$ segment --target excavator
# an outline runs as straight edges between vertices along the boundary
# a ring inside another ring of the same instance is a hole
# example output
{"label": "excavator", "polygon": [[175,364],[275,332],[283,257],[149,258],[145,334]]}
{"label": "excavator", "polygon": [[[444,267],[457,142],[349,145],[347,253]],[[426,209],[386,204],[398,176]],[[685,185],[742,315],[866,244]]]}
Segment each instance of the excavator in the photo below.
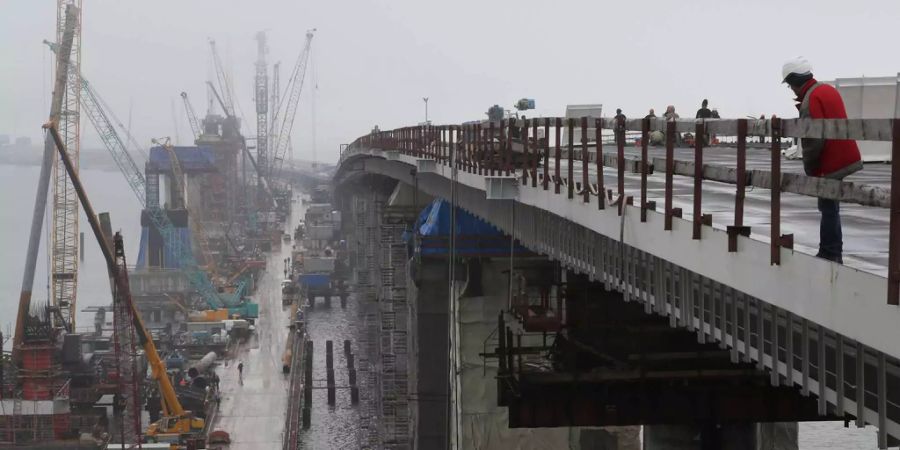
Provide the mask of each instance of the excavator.
{"label": "excavator", "polygon": [[104,257],[111,279],[131,309],[134,331],[139,343],[143,349],[152,371],[152,378],[157,382],[161,396],[162,418],[149,426],[145,433],[145,438],[151,442],[179,440],[202,432],[205,427],[205,420],[182,408],[167,372],[165,363],[160,357],[152,338],[131,298],[122,237],[120,233],[116,233],[114,237],[109,236],[104,230],[88,199],[82,184],[65,149],[64,145],[54,124],[48,124],[44,126],[52,136],[64,165],[82,205],[86,216]]}

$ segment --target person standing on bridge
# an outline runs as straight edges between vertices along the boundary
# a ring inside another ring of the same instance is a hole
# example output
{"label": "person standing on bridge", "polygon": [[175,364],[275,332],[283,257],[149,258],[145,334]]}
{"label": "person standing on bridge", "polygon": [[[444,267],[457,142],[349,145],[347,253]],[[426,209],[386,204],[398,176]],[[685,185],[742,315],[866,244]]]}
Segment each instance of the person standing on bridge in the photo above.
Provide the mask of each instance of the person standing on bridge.
{"label": "person standing on bridge", "polygon": [[703,99],[701,104],[701,108],[696,112],[695,118],[699,118],[704,119],[712,117],[712,113],[708,106],[708,99]]}
{"label": "person standing on bridge", "polygon": [[[788,61],[783,65],[782,72],[783,83],[787,83],[795,95],[800,118],[825,119],[846,119],[847,115],[841,95],[833,86],[819,82],[813,77],[811,65],[804,57],[798,57]],[[808,176],[829,178],[839,180],[863,168],[860,152],[855,140],[808,138],[801,138],[803,167]],[[842,233],[838,200],[818,198],[818,208],[821,214],[819,251],[816,256],[842,264]]]}

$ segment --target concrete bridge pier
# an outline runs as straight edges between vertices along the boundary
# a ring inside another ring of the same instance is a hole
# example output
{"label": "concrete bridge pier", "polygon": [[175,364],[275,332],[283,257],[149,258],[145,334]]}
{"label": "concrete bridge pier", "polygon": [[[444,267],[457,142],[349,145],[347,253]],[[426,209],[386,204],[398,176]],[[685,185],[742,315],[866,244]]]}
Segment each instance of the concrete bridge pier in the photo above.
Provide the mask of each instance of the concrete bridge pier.
{"label": "concrete bridge pier", "polygon": [[[409,284],[409,299],[415,310],[415,337],[413,347],[416,362],[411,384],[417,400],[416,417],[416,448],[444,448],[459,435],[461,448],[484,449],[504,449],[509,448],[532,449],[557,448],[610,450],[639,450],[639,427],[577,428],[508,428],[508,408],[497,406],[498,390],[497,382],[498,368],[496,359],[484,359],[481,354],[497,345],[497,315],[508,307],[508,259],[474,258],[458,265],[456,314],[452,313],[450,301],[449,263],[446,257],[425,257],[412,271],[413,282]],[[459,372],[457,390],[449,397],[447,387],[454,372]],[[458,337],[458,354],[450,355],[450,336]],[[453,320],[457,322],[458,330],[450,333]],[[448,421],[448,410],[458,414]],[[447,406],[451,398],[460,402]]]}
{"label": "concrete bridge pier", "polygon": [[720,426],[662,425],[645,426],[643,430],[644,450],[698,450],[717,449],[750,450],[798,450],[798,427],[796,422],[781,422],[777,423],[736,424]]}
{"label": "concrete bridge pier", "polygon": [[430,448],[439,449],[446,448],[449,441],[448,426],[448,387],[450,373],[449,354],[449,289],[447,264],[445,260],[435,259],[424,259],[412,276],[417,279],[417,283],[409,282],[409,300],[415,311],[415,339],[413,339],[411,349],[414,361],[414,371],[411,377],[411,386],[417,400],[413,415],[416,419],[416,448]]}

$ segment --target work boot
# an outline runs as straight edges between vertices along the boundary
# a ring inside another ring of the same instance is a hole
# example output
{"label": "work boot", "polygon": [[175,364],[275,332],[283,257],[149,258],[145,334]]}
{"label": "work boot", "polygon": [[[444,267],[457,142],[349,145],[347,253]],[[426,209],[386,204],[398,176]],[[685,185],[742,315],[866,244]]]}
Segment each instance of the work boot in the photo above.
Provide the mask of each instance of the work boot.
{"label": "work boot", "polygon": [[821,251],[815,255],[816,257],[828,260],[842,265],[843,263],[842,256],[840,255],[831,255],[823,253]]}

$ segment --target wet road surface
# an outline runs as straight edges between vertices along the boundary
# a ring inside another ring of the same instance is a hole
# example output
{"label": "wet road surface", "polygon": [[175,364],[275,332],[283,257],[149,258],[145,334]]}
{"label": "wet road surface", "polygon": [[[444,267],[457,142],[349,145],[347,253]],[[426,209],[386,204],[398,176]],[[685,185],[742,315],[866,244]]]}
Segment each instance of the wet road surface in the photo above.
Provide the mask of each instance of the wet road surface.
{"label": "wet road surface", "polygon": [[[215,427],[230,433],[232,443],[226,448],[233,449],[281,449],[289,380],[282,372],[282,358],[288,335],[289,312],[282,309],[280,284],[283,277],[284,259],[289,257],[293,241],[281,244],[280,249],[270,252],[267,257],[267,270],[261,274],[256,293],[251,297],[259,304],[260,312],[256,324],[256,335],[235,349],[230,358],[224,360],[217,369],[222,396]],[[290,227],[284,227],[292,231],[302,213],[300,202],[293,204],[293,214]],[[243,361],[243,380],[239,379],[237,364]]]}

